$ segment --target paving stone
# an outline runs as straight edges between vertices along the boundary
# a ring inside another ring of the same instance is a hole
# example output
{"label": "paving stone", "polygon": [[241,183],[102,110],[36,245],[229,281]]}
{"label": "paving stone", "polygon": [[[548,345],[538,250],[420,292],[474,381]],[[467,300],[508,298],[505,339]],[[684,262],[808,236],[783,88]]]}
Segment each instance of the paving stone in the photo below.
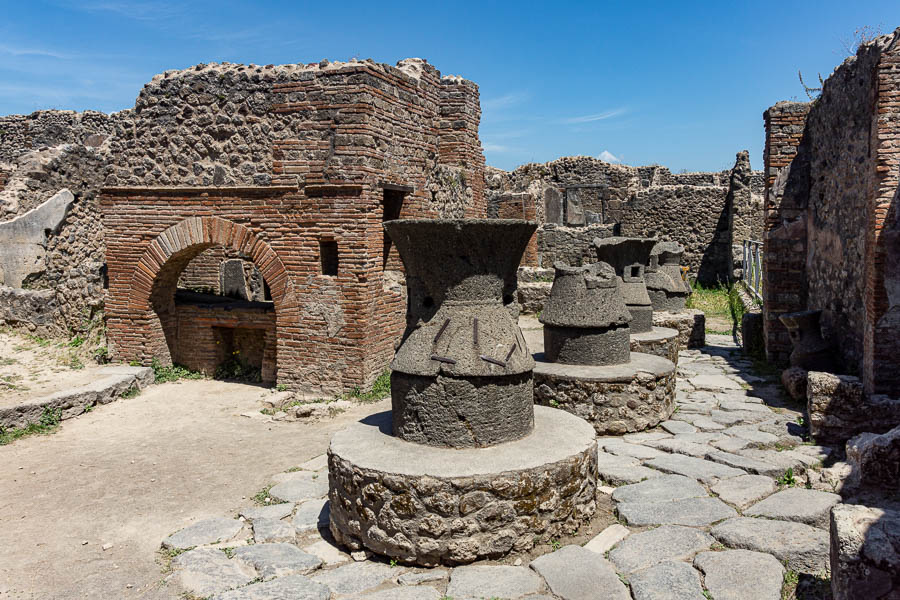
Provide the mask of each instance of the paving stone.
{"label": "paving stone", "polygon": [[632,595],[635,600],[705,600],[699,574],[691,565],[681,562],[668,561],[630,575],[629,580]]}
{"label": "paving stone", "polygon": [[613,485],[618,485],[634,483],[647,479],[660,476],[660,472],[641,466],[638,460],[630,457],[613,455],[605,452],[598,451],[598,471],[601,479]]}
{"label": "paving stone", "polygon": [[327,586],[314,582],[302,575],[291,575],[252,585],[214,596],[211,600],[328,600],[332,597]]}
{"label": "paving stone", "polygon": [[673,454],[652,459],[645,464],[649,466],[664,472],[678,474],[697,479],[704,483],[715,484],[718,480],[745,474],[742,470],[701,459],[677,454]]}
{"label": "paving stone", "polygon": [[244,585],[256,578],[256,571],[250,566],[230,560],[222,550],[207,548],[199,548],[182,553],[173,559],[171,565],[175,572],[174,577],[185,591],[197,597],[205,597]]}
{"label": "paving stone", "polygon": [[658,456],[663,454],[663,452],[644,445],[636,444],[625,442],[619,439],[598,439],[598,443],[606,452],[621,456],[626,456],[640,460],[644,460]]}
{"label": "paving stone", "polygon": [[780,561],[787,561],[790,569],[805,573],[816,573],[827,569],[829,550],[829,532],[800,523],[749,517],[737,517],[719,524],[711,529],[711,534],[722,543],[732,548],[752,550],[772,554]]}
{"label": "paving stone", "polygon": [[701,530],[689,527],[666,525],[647,531],[632,534],[616,546],[609,554],[609,559],[621,573],[631,573],[665,561],[690,559],[698,552],[709,549],[716,541],[713,537]]}
{"label": "paving stone", "polygon": [[294,545],[285,543],[264,543],[240,547],[233,550],[235,560],[242,561],[255,569],[263,580],[295,574],[307,574],[320,567],[323,562],[319,557],[304,552]]}
{"label": "paving stone", "polygon": [[710,445],[722,451],[734,453],[747,447],[752,442],[739,438],[725,435],[721,439],[710,442]]}
{"label": "paving stone", "polygon": [[841,502],[841,497],[833,493],[801,488],[788,488],[772,495],[744,511],[746,516],[759,516],[803,523],[825,529],[829,528],[830,511],[833,506]]}
{"label": "paving stone", "polygon": [[693,425],[703,431],[720,431],[726,429],[725,425],[719,423],[706,416],[701,416],[692,420]]}
{"label": "paving stone", "polygon": [[627,521],[629,525],[642,526],[671,524],[669,525],[706,526],[721,520],[737,516],[737,512],[719,499],[710,497],[697,497],[665,502],[630,502],[618,504],[616,509],[619,516]]}
{"label": "paving stone", "polygon": [[703,458],[706,454],[709,448],[704,444],[699,444],[692,442],[672,438],[655,441],[646,442],[646,445],[666,452],[690,456],[698,458]]}
{"label": "paving stone", "polygon": [[775,480],[769,477],[760,475],[743,475],[723,480],[711,487],[711,491],[718,495],[720,499],[741,509],[775,492],[776,484]]}
{"label": "paving stone", "polygon": [[331,543],[325,540],[320,540],[312,544],[304,547],[303,550],[308,553],[316,556],[323,560],[326,565],[331,566],[350,561],[350,556]]}
{"label": "paving stone", "polygon": [[765,432],[759,431],[758,427],[742,425],[726,428],[722,433],[751,442],[762,444],[771,444],[776,442],[778,438],[774,435]]}
{"label": "paving stone", "polygon": [[162,547],[168,549],[187,549],[202,545],[209,544],[230,540],[240,532],[243,527],[243,523],[237,519],[213,518],[197,522],[169,536],[162,541]]}
{"label": "paving stone", "polygon": [[696,432],[694,433],[682,433],[675,435],[674,440],[683,441],[703,445],[709,444],[713,441],[728,437],[719,433],[705,432]]}
{"label": "paving stone", "polygon": [[312,473],[307,471],[299,471],[288,474],[292,477],[272,487],[268,492],[271,497],[290,502],[298,502],[325,497],[328,492],[328,477],[323,474]]}
{"label": "paving stone", "polygon": [[241,510],[239,514],[247,520],[251,522],[257,519],[263,518],[268,519],[281,519],[291,514],[295,506],[294,503],[287,502],[265,506],[245,508]]}
{"label": "paving stone", "polygon": [[435,588],[428,586],[417,586],[413,587],[396,588],[365,594],[359,598],[369,600],[440,600],[443,596]]}
{"label": "paving stone", "polygon": [[327,454],[322,454],[307,461],[297,467],[302,470],[313,471],[320,471],[326,469],[328,465],[328,461]]}
{"label": "paving stone", "polygon": [[631,534],[627,527],[617,523],[609,526],[589,541],[583,547],[588,550],[603,555],[614,546]]}
{"label": "paving stone", "polygon": [[728,377],[722,374],[701,374],[690,379],[690,383],[698,390],[707,390],[711,391],[728,390],[738,390],[742,389],[739,383]]}
{"label": "paving stone", "polygon": [[309,500],[299,505],[292,521],[293,525],[298,532],[305,532],[328,526],[329,520],[329,508],[327,499],[318,499],[316,500]]}
{"label": "paving stone", "polygon": [[717,408],[717,404],[713,402],[687,402],[679,400],[678,405],[679,409],[679,413],[686,413],[697,414],[705,416],[709,415],[711,411]]}
{"label": "paving stone", "polygon": [[764,450],[756,448],[747,448],[737,453],[750,458],[767,461],[775,465],[779,471],[778,475],[785,472],[788,468],[793,469],[795,473],[800,473],[806,470],[807,463],[814,464],[818,464],[818,462],[808,456],[788,451]]}
{"label": "paving stone", "polygon": [[286,521],[274,519],[267,519],[263,518],[254,520],[252,526],[254,539],[257,544],[279,542],[293,542],[296,538],[296,531],[292,524]]}
{"label": "paving stone", "polygon": [[479,600],[492,597],[517,599],[526,595],[540,592],[542,588],[542,582],[540,577],[526,567],[477,565],[471,565],[458,567],[452,570],[446,595],[456,600]]}
{"label": "paving stone", "polygon": [[648,432],[641,432],[629,434],[625,434],[623,438],[626,442],[639,444],[650,441],[673,437],[671,436],[672,435],[662,431],[650,431]]}
{"label": "paving stone", "polygon": [[708,495],[706,489],[694,479],[680,475],[670,474],[635,484],[627,485],[617,488],[612,495],[613,500],[620,502],[656,502],[677,500],[704,496]]}
{"label": "paving stone", "polygon": [[670,420],[660,423],[660,426],[665,430],[672,434],[685,433],[692,433],[696,432],[696,427],[682,421],[674,420]]}
{"label": "paving stone", "polygon": [[686,396],[689,401],[700,402],[711,402],[717,405],[718,401],[716,395],[714,392],[702,390],[698,390],[690,393]]}
{"label": "paving stone", "polygon": [[356,562],[341,566],[333,570],[321,573],[313,577],[313,581],[326,585],[334,594],[357,594],[375,587],[388,580],[399,575],[398,568],[381,563],[367,561],[365,562]]}
{"label": "paving stone", "polygon": [[747,411],[731,412],[717,409],[710,412],[710,418],[714,421],[726,425],[752,424],[764,421],[768,418],[768,414]]}
{"label": "paving stone", "polygon": [[716,450],[707,452],[706,459],[722,464],[741,469],[748,472],[757,474],[777,477],[783,473],[784,469],[776,465],[753,458],[749,457]]}
{"label": "paving stone", "polygon": [[730,400],[720,400],[719,407],[722,410],[732,412],[748,411],[766,413],[767,415],[772,413],[771,409],[767,406],[756,402],[739,401],[728,399]]}
{"label": "paving stone", "polygon": [[397,582],[402,585],[417,585],[424,583],[443,580],[449,576],[449,572],[445,569],[436,568],[424,571],[404,573],[397,578]]}
{"label": "paving stone", "polygon": [[815,445],[800,445],[793,449],[795,452],[812,457],[820,461],[825,461],[834,453],[835,449],[827,446]]}
{"label": "paving stone", "polygon": [[780,600],[785,569],[774,556],[768,554],[744,550],[729,550],[720,552],[703,552],[694,557],[694,566],[703,572],[706,587],[715,600]]}
{"label": "paving stone", "polygon": [[[627,588],[619,578],[611,564],[600,555],[575,545],[570,545],[531,561],[530,566],[545,579],[553,594],[565,600],[593,600],[600,598],[611,600],[630,600],[630,595]],[[447,594],[455,599],[449,588]],[[489,593],[482,596],[490,597]]]}

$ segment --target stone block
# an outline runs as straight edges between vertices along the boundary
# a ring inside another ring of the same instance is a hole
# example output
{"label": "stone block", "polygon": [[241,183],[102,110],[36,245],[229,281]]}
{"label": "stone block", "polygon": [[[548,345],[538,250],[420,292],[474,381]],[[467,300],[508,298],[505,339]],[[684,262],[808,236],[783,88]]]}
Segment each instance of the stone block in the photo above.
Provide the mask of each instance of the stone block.
{"label": "stone block", "polygon": [[810,371],[808,376],[807,403],[809,418],[810,433],[818,442],[833,443],[843,443],[855,435],[866,432],[884,433],[900,424],[900,400],[881,395],[867,395],[864,391],[862,382],[856,377],[822,372]]}
{"label": "stone block", "polygon": [[848,487],[879,489],[883,491],[900,490],[900,425],[884,434],[863,433],[850,439],[846,445],[847,461],[852,469],[851,476],[846,483]]}
{"label": "stone block", "polygon": [[839,504],[832,509],[830,525],[830,549],[831,589],[834,600],[886,599],[900,597],[900,512],[856,505]]}

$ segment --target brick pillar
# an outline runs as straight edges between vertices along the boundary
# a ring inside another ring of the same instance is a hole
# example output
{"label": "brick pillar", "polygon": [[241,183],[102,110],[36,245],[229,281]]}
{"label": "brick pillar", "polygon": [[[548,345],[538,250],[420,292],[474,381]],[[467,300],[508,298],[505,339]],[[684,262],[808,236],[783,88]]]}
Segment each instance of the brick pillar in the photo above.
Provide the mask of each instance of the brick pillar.
{"label": "brick pillar", "polygon": [[487,211],[483,190],[485,160],[478,135],[481,113],[478,86],[472,82],[453,77],[446,77],[441,80],[439,131],[439,163],[451,166],[464,166],[466,171],[467,183],[473,189],[473,198],[471,208],[466,211],[466,216],[485,218]]}
{"label": "brick pillar", "polygon": [[900,396],[900,286],[900,33],[895,33],[893,43],[889,44],[882,55],[877,68],[877,86],[871,147],[875,164],[875,183],[869,196],[865,259],[866,265],[865,293],[866,327],[864,334],[863,379],[865,390],[869,393]]}
{"label": "brick pillar", "polygon": [[806,117],[810,108],[808,103],[779,102],[764,113],[766,136],[764,156],[765,172],[765,221],[763,239],[764,252],[763,263],[764,335],[768,361],[778,364],[786,363],[792,349],[787,331],[777,318],[782,314],[806,309],[807,294],[806,265],[807,234],[806,217],[809,187],[809,159],[804,133]]}

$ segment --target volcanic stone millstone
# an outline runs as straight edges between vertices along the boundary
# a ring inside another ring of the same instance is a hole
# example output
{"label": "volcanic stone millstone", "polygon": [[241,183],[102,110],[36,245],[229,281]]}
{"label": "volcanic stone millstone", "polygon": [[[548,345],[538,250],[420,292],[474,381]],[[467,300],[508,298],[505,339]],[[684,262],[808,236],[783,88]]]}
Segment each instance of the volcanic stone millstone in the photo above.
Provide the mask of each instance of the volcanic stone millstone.
{"label": "volcanic stone millstone", "polygon": [[651,250],[656,243],[655,239],[617,237],[607,238],[595,238],[593,244],[598,260],[610,264],[615,270],[620,282],[620,288],[628,310],[632,317],[630,325],[632,334],[651,330],[653,307],[645,284],[644,275],[645,267],[649,262]]}
{"label": "volcanic stone millstone", "polygon": [[446,376],[428,377],[393,371],[391,377],[393,434],[407,441],[435,446],[458,447],[482,447],[520,439],[532,432],[534,426],[532,380],[532,372],[494,377],[470,377],[462,378]]}
{"label": "volcanic stone millstone", "polygon": [[630,354],[630,330],[628,325],[610,328],[579,328],[545,325],[543,329],[544,335],[544,351],[546,360],[569,364],[598,365],[619,364],[628,362]]}
{"label": "volcanic stone millstone", "polygon": [[330,529],[337,542],[353,550],[366,549],[404,562],[425,566],[458,564],[501,557],[511,551],[526,551],[533,547],[536,539],[550,539],[575,532],[596,511],[597,454],[594,432],[587,423],[559,410],[535,407],[535,433],[524,440],[482,449],[457,449],[420,446],[388,435],[390,415],[381,413],[336,434],[329,449]]}

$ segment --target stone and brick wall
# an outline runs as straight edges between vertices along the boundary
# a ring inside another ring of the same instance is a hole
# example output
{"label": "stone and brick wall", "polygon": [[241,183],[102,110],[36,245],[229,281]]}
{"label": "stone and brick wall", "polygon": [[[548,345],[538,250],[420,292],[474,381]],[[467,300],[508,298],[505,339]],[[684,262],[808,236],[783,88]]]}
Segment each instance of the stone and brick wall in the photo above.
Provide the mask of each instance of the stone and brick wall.
{"label": "stone and brick wall", "polygon": [[[543,227],[535,233],[539,260],[522,264],[547,267],[558,257],[574,255],[568,244],[584,236],[558,235],[562,229],[572,230],[604,224],[627,236],[657,236],[678,241],[686,247],[685,262],[700,281],[709,284],[730,279],[734,269],[732,244],[740,245],[744,238],[758,239],[762,226],[753,227],[754,220],[761,220],[762,178],[751,172],[748,155],[740,152],[734,170],[715,173],[689,173],[675,174],[660,166],[636,167],[610,164],[590,157],[568,157],[542,164],[526,164],[510,172],[488,168],[485,177],[488,214],[499,217],[502,207],[511,202],[533,207],[532,212]],[[555,242],[565,243],[567,248],[555,248]]]}
{"label": "stone and brick wall", "polygon": [[764,112],[766,139],[764,155],[765,175],[765,215],[763,241],[764,262],[763,267],[764,332],[768,359],[777,364],[785,364],[792,348],[787,329],[778,319],[781,314],[803,310],[806,306],[806,207],[808,202],[809,174],[808,143],[801,144],[809,105],[805,103],[781,102]]}
{"label": "stone and brick wall", "polygon": [[[455,77],[444,78],[426,62],[411,58],[394,67],[366,62],[258,67],[235,65],[202,65],[186,71],[164,73],[145,87],[137,101],[131,128],[117,132],[109,144],[116,159],[110,170],[102,204],[110,282],[108,309],[109,337],[117,359],[171,361],[179,323],[173,299],[175,287],[189,265],[215,245],[251,258],[268,284],[275,309],[277,381],[299,389],[335,391],[368,386],[386,368],[406,321],[401,266],[383,233],[382,222],[392,217],[484,216],[483,157],[477,133],[480,116],[477,85]],[[212,259],[203,258],[187,272],[187,280],[207,281],[213,276]],[[336,246],[337,251],[326,266],[321,253]],[[164,124],[181,134],[174,141]]]}
{"label": "stone and brick wall", "polygon": [[821,96],[812,103],[779,103],[765,112],[767,192],[764,271],[765,331],[767,352],[771,360],[785,363],[791,348],[787,333],[777,319],[781,313],[807,309],[822,309],[823,333],[838,345],[843,371],[860,375],[867,394],[900,394],[900,372],[896,367],[900,343],[900,260],[898,190],[900,174],[900,29],[864,45],[826,80]]}

